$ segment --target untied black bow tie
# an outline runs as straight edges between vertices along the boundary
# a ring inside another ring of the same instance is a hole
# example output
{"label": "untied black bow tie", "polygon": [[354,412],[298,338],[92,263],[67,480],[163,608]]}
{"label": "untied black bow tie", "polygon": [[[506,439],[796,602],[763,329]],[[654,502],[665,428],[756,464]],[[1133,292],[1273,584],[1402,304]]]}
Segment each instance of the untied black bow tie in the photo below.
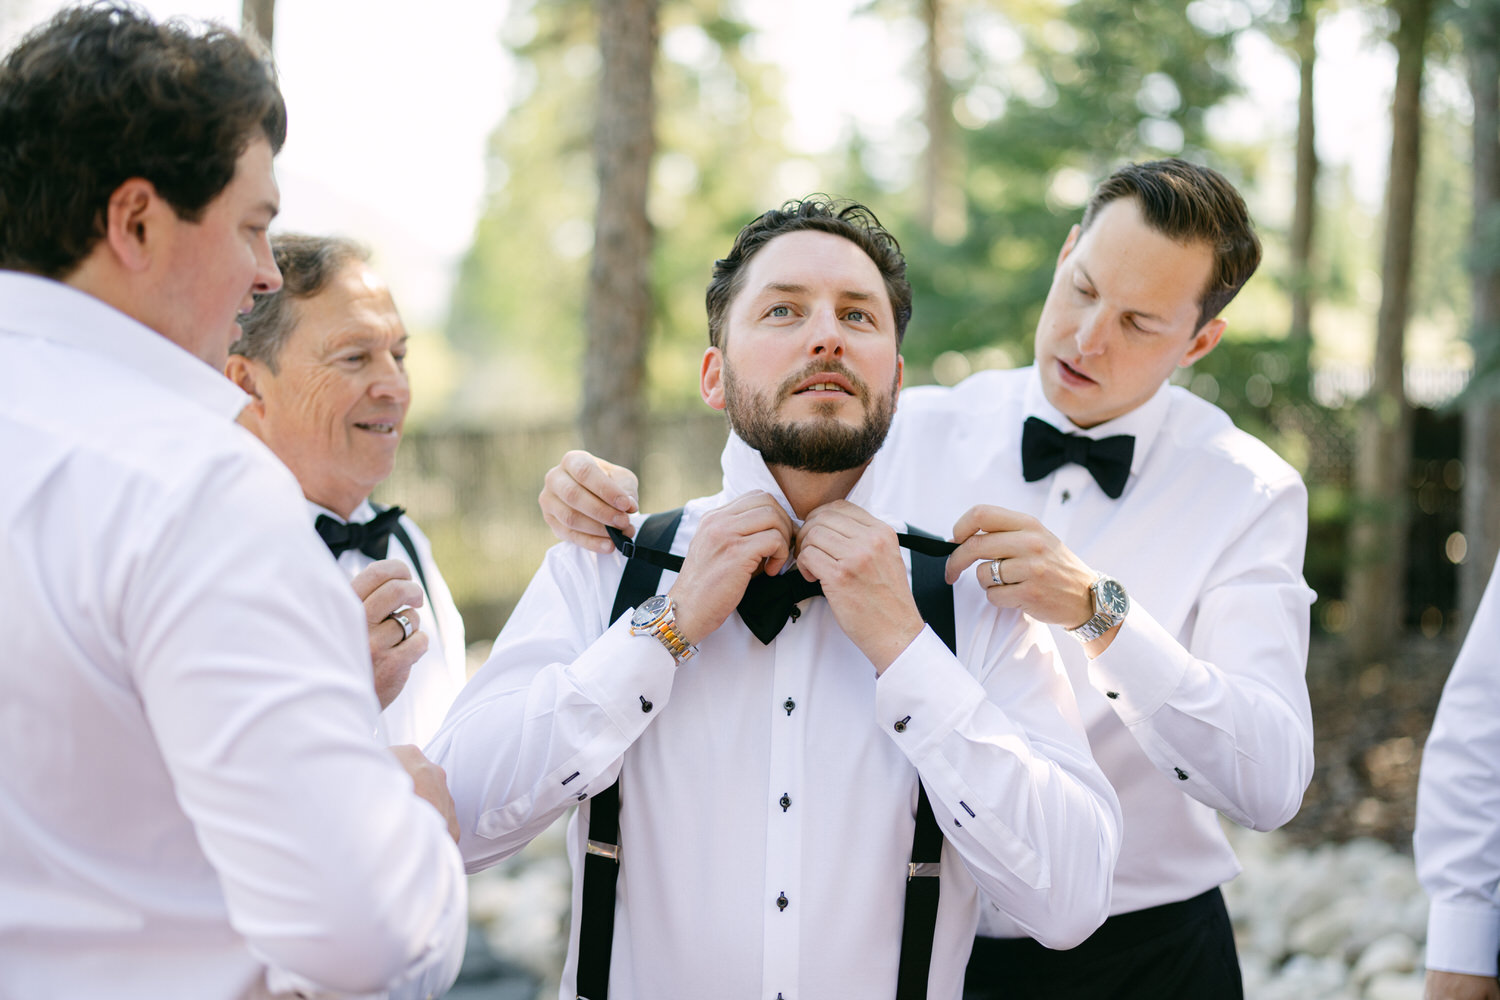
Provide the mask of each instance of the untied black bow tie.
{"label": "untied black bow tie", "polygon": [[335,557],[350,549],[358,549],[373,560],[386,558],[388,551],[388,540],[397,522],[405,511],[399,507],[390,507],[366,522],[341,522],[334,518],[321,514],[316,518],[315,527],[318,533]]}
{"label": "untied black bow tie", "polygon": [[[807,580],[795,569],[773,577],[762,573],[752,576],[736,609],[744,623],[763,644],[769,644],[779,633],[789,619],[796,617],[796,604],[809,597],[822,596],[823,590],[820,582]],[[659,550],[637,545],[616,528],[607,525],[607,530],[617,549],[629,559],[638,559],[674,572],[681,572],[683,557]],[[911,550],[938,557],[946,556],[958,547],[953,543],[919,534],[897,533],[898,543]]]}
{"label": "untied black bow tie", "polygon": [[1063,432],[1037,417],[1028,417],[1023,427],[1022,452],[1023,475],[1026,481],[1034,482],[1043,478],[1065,463],[1071,462],[1086,468],[1107,496],[1116,500],[1122,493],[1129,477],[1135,438],[1130,435],[1118,435],[1097,439]]}

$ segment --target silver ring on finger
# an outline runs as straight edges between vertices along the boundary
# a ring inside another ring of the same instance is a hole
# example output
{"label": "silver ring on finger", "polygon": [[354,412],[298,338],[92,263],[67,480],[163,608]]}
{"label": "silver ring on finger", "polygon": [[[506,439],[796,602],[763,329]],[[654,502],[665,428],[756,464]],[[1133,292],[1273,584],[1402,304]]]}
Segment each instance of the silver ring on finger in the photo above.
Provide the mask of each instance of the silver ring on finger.
{"label": "silver ring on finger", "polygon": [[392,620],[401,626],[403,633],[402,639],[398,641],[397,645],[410,638],[414,631],[413,625],[411,619],[401,612],[394,612],[386,617],[390,620]]}
{"label": "silver ring on finger", "polygon": [[1006,582],[1003,578],[1001,569],[1004,558],[995,558],[990,560],[989,565],[990,573],[992,581],[992,585],[1005,586]]}

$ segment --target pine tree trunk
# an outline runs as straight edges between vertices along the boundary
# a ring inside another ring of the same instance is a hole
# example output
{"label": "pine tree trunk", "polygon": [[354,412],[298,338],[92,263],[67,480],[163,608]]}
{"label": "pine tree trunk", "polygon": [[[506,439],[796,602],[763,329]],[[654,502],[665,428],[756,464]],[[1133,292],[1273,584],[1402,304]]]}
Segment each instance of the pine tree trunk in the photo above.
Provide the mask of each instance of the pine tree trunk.
{"label": "pine tree trunk", "polygon": [[1312,251],[1316,212],[1316,184],[1319,165],[1315,144],[1314,107],[1314,86],[1316,14],[1307,1],[1296,4],[1293,15],[1297,30],[1293,43],[1300,70],[1294,211],[1291,231],[1289,288],[1291,297],[1291,318],[1289,338],[1296,369],[1295,376],[1309,395],[1311,386],[1312,314]]}
{"label": "pine tree trunk", "polygon": [[921,6],[927,37],[924,55],[926,82],[924,122],[928,134],[922,183],[921,223],[937,240],[953,245],[963,238],[966,228],[964,196],[958,177],[957,145],[955,141],[952,107],[953,94],[940,63],[947,33],[945,0],[922,0]]}
{"label": "pine tree trunk", "polygon": [[[1471,12],[1473,16],[1465,31],[1470,90],[1473,96],[1473,221],[1471,234],[1472,320],[1470,339],[1474,349],[1477,373],[1500,361],[1500,1],[1480,0]],[[1465,469],[1462,515],[1467,552],[1459,571],[1459,612],[1462,625],[1471,621],[1500,549],[1500,406],[1491,392],[1471,403],[1465,411],[1463,464]]]}
{"label": "pine tree trunk", "polygon": [[598,192],[593,255],[589,274],[586,313],[587,330],[581,429],[586,449],[636,469],[641,469],[644,411],[644,374],[651,310],[650,271],[653,235],[647,212],[649,174],[655,146],[653,73],[657,44],[657,0],[598,0],[599,41],[602,64],[599,81],[595,145]]}
{"label": "pine tree trunk", "polygon": [[1382,255],[1382,297],[1378,313],[1372,385],[1360,408],[1355,471],[1355,505],[1350,527],[1349,564],[1346,590],[1350,608],[1350,649],[1356,663],[1381,660],[1392,654],[1404,629],[1407,515],[1406,486],[1410,462],[1411,416],[1403,386],[1405,326],[1408,319],[1421,130],[1421,87],[1432,0],[1392,0],[1400,21],[1394,38],[1398,59],[1392,114],[1392,145],[1386,203],[1386,224]]}

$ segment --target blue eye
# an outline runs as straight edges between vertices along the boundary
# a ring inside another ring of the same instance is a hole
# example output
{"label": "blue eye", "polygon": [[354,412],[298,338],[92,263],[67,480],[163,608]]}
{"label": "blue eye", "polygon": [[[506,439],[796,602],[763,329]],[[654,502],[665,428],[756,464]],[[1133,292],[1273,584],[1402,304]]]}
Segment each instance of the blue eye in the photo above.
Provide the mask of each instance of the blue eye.
{"label": "blue eye", "polygon": [[791,311],[789,307],[784,305],[774,306],[767,314],[774,317],[787,317],[791,315]]}
{"label": "blue eye", "polygon": [[871,318],[868,313],[862,310],[851,310],[846,314],[846,318],[853,322],[860,323],[871,322]]}

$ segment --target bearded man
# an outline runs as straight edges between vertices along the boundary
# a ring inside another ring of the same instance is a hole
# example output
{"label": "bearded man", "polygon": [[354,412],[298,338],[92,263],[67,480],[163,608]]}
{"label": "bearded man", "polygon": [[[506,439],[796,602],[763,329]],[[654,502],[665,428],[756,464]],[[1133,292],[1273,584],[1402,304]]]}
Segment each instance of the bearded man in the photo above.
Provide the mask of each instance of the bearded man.
{"label": "bearded man", "polygon": [[575,875],[570,942],[559,996],[638,998],[958,997],[982,899],[1056,948],[1079,943],[1105,918],[1118,839],[1118,803],[1089,754],[1068,683],[1047,630],[1013,609],[995,609],[972,580],[943,583],[944,547],[870,511],[863,473],[886,435],[902,375],[900,347],[912,301],[899,246],[865,207],[813,198],[767,212],[742,230],[728,256],[716,262],[706,296],[710,339],[699,378],[703,400],[726,413],[737,437],[724,461],[723,491],[637,523],[636,539],[605,555],[562,544],[549,553],[481,670],[460,695],[428,751],[449,773],[467,869],[477,871],[516,851],[570,808],[579,807],[567,840]]}

